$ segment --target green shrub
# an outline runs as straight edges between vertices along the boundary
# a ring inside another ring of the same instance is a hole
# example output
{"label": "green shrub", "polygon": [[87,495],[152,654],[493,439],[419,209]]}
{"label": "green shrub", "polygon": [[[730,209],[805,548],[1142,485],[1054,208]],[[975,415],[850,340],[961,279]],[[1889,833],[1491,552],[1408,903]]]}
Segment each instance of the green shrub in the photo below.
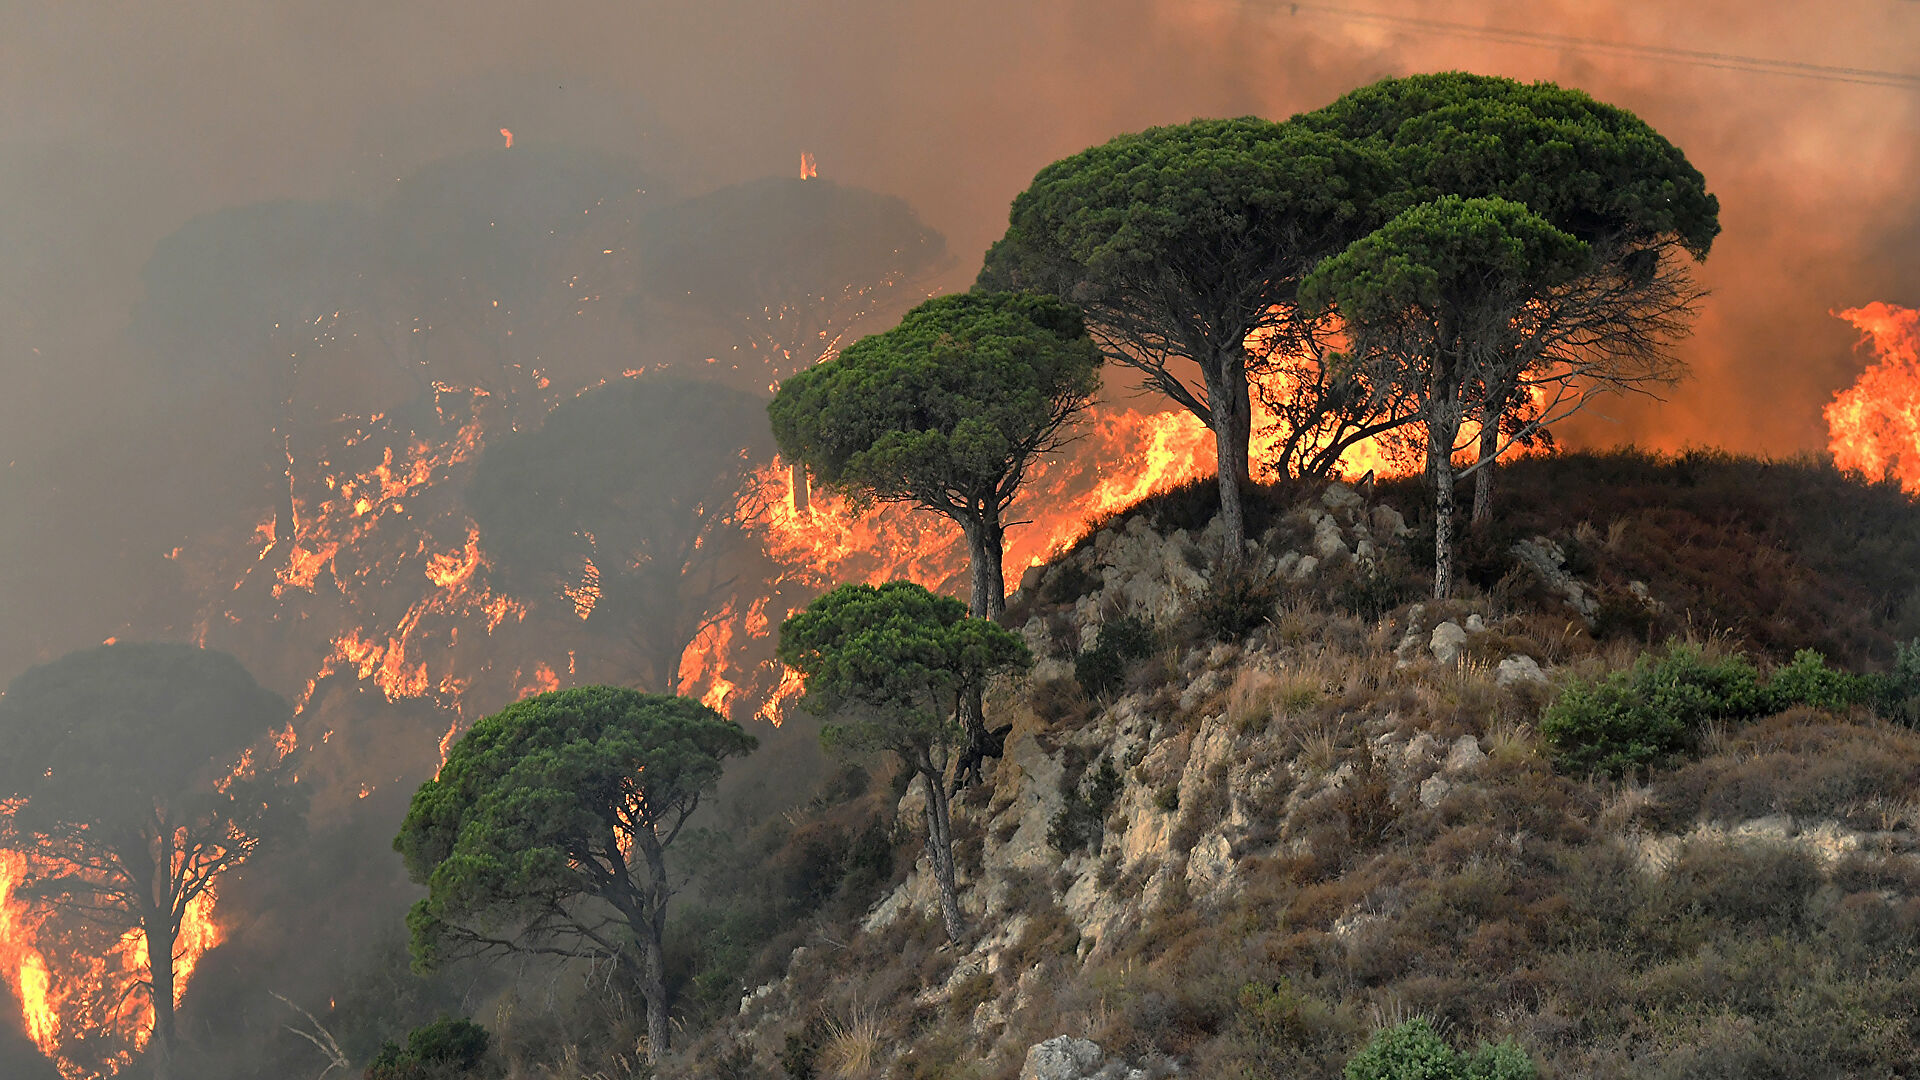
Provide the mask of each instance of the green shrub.
{"label": "green shrub", "polygon": [[1829,710],[1841,710],[1867,702],[1874,696],[1875,682],[1870,678],[1827,667],[1824,656],[1815,650],[1804,649],[1797,652],[1790,664],[1777,670],[1768,683],[1767,691],[1772,709],[1778,711],[1797,705]]}
{"label": "green shrub", "polygon": [[1074,668],[1075,679],[1088,696],[1098,697],[1110,692],[1120,685],[1126,673],[1126,661],[1115,652],[1096,648],[1081,652],[1075,659]]}
{"label": "green shrub", "polygon": [[1348,1061],[1343,1074],[1346,1080],[1534,1080],[1538,1071],[1527,1054],[1512,1042],[1484,1046],[1465,1056],[1453,1050],[1424,1017],[1416,1017],[1377,1032],[1365,1048]]}
{"label": "green shrub", "polygon": [[1871,695],[1873,705],[1878,713],[1887,719],[1910,726],[1920,727],[1920,638],[1898,646],[1895,663],[1890,671],[1874,679]]}
{"label": "green shrub", "polygon": [[1710,722],[1746,719],[1767,711],[1770,701],[1753,666],[1739,655],[1709,661],[1697,647],[1671,643],[1662,655],[1643,654],[1631,669],[1611,673],[1597,683],[1579,680],[1570,683],[1546,710],[1541,725],[1557,765],[1568,772],[1617,775],[1654,765],[1690,747],[1700,727]]}
{"label": "green shrub", "polygon": [[366,1080],[439,1080],[469,1076],[478,1069],[487,1052],[491,1037],[486,1029],[468,1019],[444,1017],[410,1031],[405,1049],[389,1039],[364,1073]]}
{"label": "green shrub", "polygon": [[1077,656],[1075,662],[1075,678],[1089,696],[1099,696],[1117,689],[1125,679],[1129,663],[1151,656],[1157,646],[1157,637],[1151,625],[1138,617],[1127,616],[1104,623],[1097,634],[1094,645]]}
{"label": "green shrub", "polygon": [[1112,762],[1103,756],[1097,766],[1082,783],[1073,783],[1063,774],[1063,806],[1050,821],[1048,839],[1051,846],[1063,854],[1097,846],[1104,834],[1104,821],[1123,788],[1124,780]]}

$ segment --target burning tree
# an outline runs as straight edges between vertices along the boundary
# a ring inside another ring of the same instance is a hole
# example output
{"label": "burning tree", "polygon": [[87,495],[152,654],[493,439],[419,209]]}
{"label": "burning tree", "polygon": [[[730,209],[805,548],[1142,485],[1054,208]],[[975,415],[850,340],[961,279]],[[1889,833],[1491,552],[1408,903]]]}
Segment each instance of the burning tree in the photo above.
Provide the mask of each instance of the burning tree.
{"label": "burning tree", "polygon": [[[1705,258],[1719,230],[1717,200],[1681,151],[1633,113],[1596,101],[1581,91],[1458,72],[1382,80],[1291,123],[1351,142],[1388,165],[1370,202],[1383,229],[1401,212],[1444,196],[1509,200],[1589,248],[1577,274],[1545,276],[1514,293],[1515,281],[1481,283],[1510,293],[1510,318],[1500,325],[1481,325],[1475,384],[1469,388],[1477,446],[1474,521],[1488,517],[1497,459],[1507,448],[1579,409],[1594,391],[1644,390],[1676,381],[1681,369],[1667,345],[1687,332],[1701,293],[1691,280],[1690,265]],[[1364,379],[1377,387],[1395,385],[1394,370],[1363,366]],[[1430,472],[1443,467],[1458,448],[1449,443],[1428,459]]]}
{"label": "burning tree", "polygon": [[1302,302],[1313,307],[1337,305],[1351,329],[1356,364],[1392,368],[1387,377],[1409,388],[1409,396],[1419,402],[1428,440],[1429,471],[1435,487],[1435,597],[1444,599],[1451,591],[1455,470],[1450,458],[1473,393],[1503,377],[1503,366],[1514,349],[1515,328],[1536,291],[1560,286],[1583,271],[1591,249],[1516,202],[1448,197],[1410,209],[1315,270],[1300,287]]}
{"label": "burning tree", "polygon": [[561,404],[538,428],[504,434],[486,448],[467,496],[472,515],[500,573],[526,592],[632,644],[640,671],[640,684],[659,693],[678,691],[683,653],[701,632],[730,614],[759,580],[761,553],[754,535],[744,527],[755,511],[748,495],[755,469],[773,456],[762,399],[717,384],[662,376],[621,381]]}
{"label": "burning tree", "polygon": [[606,962],[646,999],[649,1060],[656,1059],[670,1043],[664,949],[668,905],[676,889],[665,854],[720,776],[725,759],[751,752],[758,742],[734,723],[691,699],[591,685],[526,698],[479,722],[455,744],[438,777],[418,789],[395,844],[414,880],[430,889],[407,916],[415,964],[425,970],[451,958],[519,952]]}
{"label": "burning tree", "polygon": [[935,594],[918,585],[897,580],[877,586],[850,584],[841,586],[785,621],[780,630],[779,659],[803,675],[809,706],[837,717],[821,731],[825,743],[852,751],[888,750],[896,754],[926,785],[927,850],[941,894],[942,917],[950,941],[958,942],[965,930],[958,902],[949,801],[944,778],[960,733],[959,710],[995,673],[1027,666],[1032,660],[1021,638],[988,620],[968,617],[960,601]]}
{"label": "burning tree", "polygon": [[1036,457],[1059,447],[1062,429],[1097,392],[1100,357],[1077,311],[1057,298],[1009,293],[976,293],[932,299],[909,312],[895,329],[860,340],[838,357],[787,379],[768,409],[783,454],[803,464],[823,485],[856,497],[911,504],[947,516],[960,526],[969,542],[973,615],[992,619],[1004,611],[1004,516]]}
{"label": "burning tree", "polygon": [[[1141,371],[1145,385],[1166,395],[1213,429],[1228,560],[1238,560],[1245,529],[1239,486],[1249,478],[1248,448],[1253,424],[1248,368],[1261,359],[1248,351],[1249,338],[1265,338],[1265,348],[1283,348],[1304,335],[1293,302],[1298,281],[1322,259],[1348,242],[1365,214],[1379,162],[1350,140],[1255,118],[1201,121],[1126,135],[1047,166],[1012,204],[1008,232],[989,251],[979,280],[984,287],[1032,289],[1060,294],[1085,309],[1090,327],[1110,358]],[[1177,368],[1183,363],[1198,368],[1198,385]]]}
{"label": "burning tree", "polygon": [[150,1033],[156,1077],[167,1077],[176,1039],[174,1016],[190,966],[207,944],[185,940],[188,923],[206,921],[217,882],[268,843],[297,827],[303,805],[287,756],[293,745],[289,705],[257,684],[237,660],[225,654],[180,644],[118,644],[77,652],[19,675],[0,702],[0,797],[8,808],[0,841],[26,858],[29,868],[12,895],[48,907],[54,915],[142,939],[146,972],[137,987],[151,1020]]}

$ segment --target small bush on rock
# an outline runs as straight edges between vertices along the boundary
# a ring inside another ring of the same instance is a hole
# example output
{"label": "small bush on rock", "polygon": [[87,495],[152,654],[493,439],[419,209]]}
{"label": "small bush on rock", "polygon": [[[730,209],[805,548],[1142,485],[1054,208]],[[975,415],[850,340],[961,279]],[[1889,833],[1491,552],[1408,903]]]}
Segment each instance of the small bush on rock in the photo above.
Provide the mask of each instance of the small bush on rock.
{"label": "small bush on rock", "polygon": [[1104,820],[1121,792],[1124,781],[1112,762],[1104,757],[1082,784],[1066,784],[1062,809],[1055,814],[1049,824],[1048,841],[1054,849],[1064,854],[1087,848],[1096,848],[1104,834]]}
{"label": "small bush on rock", "polygon": [[1116,690],[1124,681],[1131,662],[1142,660],[1151,655],[1157,644],[1156,636],[1151,625],[1136,617],[1128,616],[1107,622],[1099,630],[1093,647],[1079,654],[1075,661],[1075,678],[1089,696],[1099,696]]}

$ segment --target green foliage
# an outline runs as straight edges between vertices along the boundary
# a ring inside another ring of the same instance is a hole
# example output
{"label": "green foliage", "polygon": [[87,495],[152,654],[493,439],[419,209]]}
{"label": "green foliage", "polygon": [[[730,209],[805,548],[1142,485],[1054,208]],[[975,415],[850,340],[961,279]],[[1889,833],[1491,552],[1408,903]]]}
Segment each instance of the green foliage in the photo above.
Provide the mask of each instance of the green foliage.
{"label": "green foliage", "polygon": [[911,502],[956,516],[987,504],[997,511],[1012,497],[1028,461],[1050,446],[1060,426],[1086,404],[1098,386],[1099,356],[1076,309],[1054,297],[1003,293],[972,293],[935,298],[910,311],[895,329],[860,340],[835,357],[785,380],[768,410],[782,453],[805,464],[816,481],[859,498]]}
{"label": "green foliage", "polygon": [[1863,676],[1828,667],[1820,652],[1802,649],[1762,686],[1755,668],[1741,655],[1710,661],[1696,647],[1672,644],[1661,654],[1644,654],[1630,670],[1615,672],[1596,682],[1578,680],[1568,685],[1546,711],[1541,725],[1559,766],[1571,772],[1618,775],[1661,763],[1689,747],[1698,731],[1709,722],[1739,722],[1797,706],[1836,711],[1867,703],[1887,709],[1888,689],[1898,676]]}
{"label": "green foliage", "polygon": [[[987,253],[978,286],[1046,291],[1070,297],[1084,309],[1112,359],[1141,371],[1142,383],[1207,421],[1232,457],[1245,461],[1249,428],[1238,404],[1248,391],[1244,342],[1258,329],[1295,330],[1294,291],[1300,279],[1322,258],[1346,245],[1371,219],[1370,203],[1390,175],[1381,155],[1351,139],[1254,117],[1202,120],[1123,135],[1044,167],[1011,205],[1007,232]],[[1300,382],[1307,428],[1352,394],[1350,385],[1328,386],[1309,378]],[[1200,378],[1173,366],[1182,360],[1198,366]],[[1234,489],[1218,487],[1222,506]],[[1230,472],[1216,479],[1216,486],[1233,482]]]}
{"label": "green foliage", "polygon": [[[1178,349],[1184,326],[1205,326],[1217,316],[1257,324],[1272,305],[1289,302],[1293,278],[1284,270],[1302,271],[1333,247],[1332,238],[1364,213],[1370,158],[1345,140],[1254,117],[1194,122],[1128,134],[1046,166],[1011,205],[1008,233],[989,250],[981,276],[982,285],[1039,289],[1074,296],[1095,320],[1165,335],[1161,343]],[[1188,302],[1202,296],[1226,300],[1225,305]]]}
{"label": "green foliage", "polygon": [[1076,560],[1059,565],[1050,573],[1044,586],[1041,599],[1048,604],[1071,604],[1102,585],[1100,574],[1086,568]]}
{"label": "green foliage", "polygon": [[965,604],[910,582],[896,581],[874,586],[847,583],[824,595],[782,623],[778,657],[804,676],[809,707],[823,712],[849,706],[847,718],[822,728],[825,742],[853,751],[891,749],[914,761],[956,733],[955,708],[958,697],[1000,671],[1026,667],[1032,659],[1022,639],[989,620],[968,617]]}
{"label": "green foliage", "polygon": [[1379,221],[1446,195],[1511,200],[1588,243],[1612,234],[1640,242],[1659,237],[1676,237],[1696,258],[1705,256],[1719,230],[1717,199],[1706,190],[1704,178],[1675,146],[1630,111],[1599,102],[1583,92],[1545,83],[1526,84],[1506,78],[1449,72],[1383,80],[1348,93],[1330,105],[1294,118],[1293,125],[1351,140],[1384,159],[1395,180],[1376,203]]}
{"label": "green foliage", "polygon": [[1511,1042],[1484,1046],[1465,1056],[1454,1050],[1424,1017],[1416,1017],[1377,1032],[1365,1047],[1348,1061],[1342,1074],[1348,1080],[1533,1080],[1539,1073],[1525,1052]]}
{"label": "green foliage", "polygon": [[1083,651],[1074,658],[1074,677],[1086,694],[1094,698],[1107,693],[1119,687],[1124,680],[1127,668],[1126,661],[1114,650],[1103,650],[1096,647]]}
{"label": "green foliage", "polygon": [[16,827],[30,830],[64,821],[91,822],[125,812],[133,821],[165,805],[182,817],[197,811],[245,817],[255,812],[242,800],[264,794],[250,783],[244,796],[227,797],[213,789],[248,748],[288,725],[292,713],[283,698],[259,686],[238,660],[227,654],[182,643],[126,643],[85,648],[18,675],[0,699],[0,798],[28,800],[11,816]]}
{"label": "green foliage", "polygon": [[1193,614],[1203,632],[1215,640],[1237,643],[1269,621],[1280,596],[1278,583],[1250,568],[1237,565],[1217,569],[1193,608]]}
{"label": "green foliage", "polygon": [[1697,647],[1674,643],[1661,654],[1644,654],[1630,670],[1613,672],[1597,682],[1577,680],[1569,684],[1543,714],[1542,730],[1560,767],[1570,772],[1617,775],[1658,764],[1688,748],[1699,729],[1709,722],[1747,719],[1764,711],[1769,701],[1751,664],[1739,655],[1711,661]]}
{"label": "green foliage", "polygon": [[[1467,199],[1451,195],[1411,207],[1320,265],[1300,284],[1300,302],[1311,310],[1335,305],[1352,326],[1399,322],[1409,309],[1464,314],[1493,305],[1516,308],[1533,291],[1563,283],[1586,267],[1590,246],[1556,227],[1523,204],[1503,199]],[[1462,318],[1460,325],[1479,325],[1479,321]]]}
{"label": "green foliage", "polygon": [[1259,1044],[1278,1047],[1302,1045],[1311,1040],[1317,1029],[1326,1023],[1326,1010],[1322,1004],[1303,994],[1288,980],[1283,978],[1275,982],[1248,982],[1242,986],[1237,996],[1236,1025],[1242,1034]]}
{"label": "green foliage", "polygon": [[1772,708],[1777,711],[1797,705],[1837,711],[1868,702],[1873,698],[1876,687],[1873,678],[1827,667],[1825,657],[1815,650],[1805,649],[1796,652],[1791,663],[1774,671],[1767,684],[1767,695]]}
{"label": "green foliage", "polygon": [[1897,646],[1895,663],[1890,671],[1879,677],[1873,689],[1873,702],[1877,711],[1886,718],[1909,726],[1920,727],[1920,638]]}
{"label": "green foliage", "polygon": [[1076,784],[1063,773],[1062,782],[1063,805],[1049,822],[1048,840],[1051,846],[1062,854],[1097,847],[1104,833],[1104,822],[1124,787],[1124,780],[1110,759],[1102,755],[1097,765],[1084,779]]}
{"label": "green foliage", "polygon": [[450,956],[542,947],[600,955],[592,936],[600,916],[580,913],[579,897],[645,897],[664,905],[637,855],[668,846],[719,777],[725,759],[752,751],[758,742],[735,724],[695,700],[596,685],[529,697],[477,722],[453,747],[439,775],[417,790],[395,844],[412,879],[430,890],[408,915],[415,963],[428,969]]}
{"label": "green foliage", "polygon": [[364,1073],[366,1080],[454,1080],[472,1075],[482,1065],[492,1038],[485,1028],[468,1019],[444,1017],[410,1031],[405,1048],[392,1041],[386,1042]]}
{"label": "green foliage", "polygon": [[1125,616],[1103,624],[1097,634],[1094,645],[1076,656],[1074,666],[1075,678],[1088,695],[1097,697],[1118,688],[1124,680],[1130,663],[1150,656],[1157,645],[1157,637],[1151,624],[1135,616]]}

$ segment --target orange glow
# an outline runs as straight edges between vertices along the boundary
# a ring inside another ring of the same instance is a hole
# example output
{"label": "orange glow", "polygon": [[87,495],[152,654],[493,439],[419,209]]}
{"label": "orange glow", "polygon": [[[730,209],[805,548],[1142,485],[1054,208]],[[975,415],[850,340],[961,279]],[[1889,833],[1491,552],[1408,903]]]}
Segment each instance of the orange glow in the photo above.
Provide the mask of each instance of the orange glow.
{"label": "orange glow", "polygon": [[1838,467],[1877,479],[1895,479],[1907,493],[1920,495],[1920,311],[1876,302],[1837,313],[1861,332],[1860,344],[1870,346],[1877,358],[1850,388],[1839,392],[1823,412],[1830,432],[1829,448]]}
{"label": "orange glow", "polygon": [[[560,690],[560,680],[554,669],[542,660],[536,666],[530,677],[531,681],[521,685],[517,696],[522,699],[544,693]],[[451,741],[443,742],[443,761],[446,750]]]}
{"label": "orange glow", "polygon": [[[99,929],[12,895],[17,886],[30,875],[63,869],[59,861],[12,851],[0,851],[0,973],[20,1003],[22,1024],[29,1037],[67,1080],[90,1080],[120,1072],[149,1041],[154,1020],[153,1004],[140,988],[148,977],[148,949],[143,932],[130,928],[116,938],[103,939]],[[214,918],[215,895],[210,889],[189,902],[174,948],[174,1002],[177,1007],[202,956],[225,938]]]}
{"label": "orange glow", "polygon": [[803,151],[800,155],[800,169],[799,178],[804,180],[818,178],[817,168],[813,154]]}
{"label": "orange glow", "polygon": [[512,149],[514,138],[512,131],[504,127],[499,130],[499,134],[504,138],[504,149]]}
{"label": "orange glow", "polygon": [[705,689],[699,696],[703,704],[725,714],[727,700],[737,689],[736,684],[724,675],[728,668],[735,626],[734,612],[729,608],[704,627],[683,652],[678,675],[680,692],[690,694],[704,685]]}

